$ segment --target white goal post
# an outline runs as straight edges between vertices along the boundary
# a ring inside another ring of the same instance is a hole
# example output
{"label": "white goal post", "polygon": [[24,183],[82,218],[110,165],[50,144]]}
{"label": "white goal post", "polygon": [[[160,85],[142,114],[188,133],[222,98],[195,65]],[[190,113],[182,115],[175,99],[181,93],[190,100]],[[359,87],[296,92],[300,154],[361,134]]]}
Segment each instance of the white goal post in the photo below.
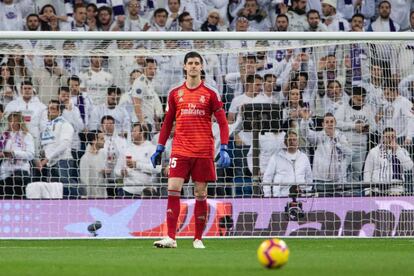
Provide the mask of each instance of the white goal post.
{"label": "white goal post", "polygon": [[[3,114],[0,123],[0,238],[58,238],[99,237],[112,238],[157,237],[166,235],[165,215],[169,144],[160,170],[148,169],[150,154],[155,147],[170,88],[184,81],[182,69],[184,54],[195,50],[204,57],[205,82],[216,87],[223,101],[231,133],[229,148],[232,164],[228,170],[217,170],[218,182],[209,184],[209,216],[204,235],[208,237],[291,236],[320,237],[385,237],[414,236],[413,136],[414,130],[414,34],[410,32],[169,32],[0,32],[0,102]],[[194,204],[192,181],[184,186],[181,202],[178,237],[191,236],[194,230]],[[55,161],[38,166],[51,152],[49,140],[58,139],[57,124],[51,114],[55,103],[60,109],[62,120],[69,124],[73,135],[66,140],[66,148],[57,142]],[[144,128],[138,118],[137,98],[149,120]],[[217,124],[213,124],[216,150],[220,144]],[[15,132],[11,126],[16,121],[25,123],[25,128]],[[149,143],[147,148],[142,147],[136,132],[145,132],[142,139]],[[104,143],[98,147],[98,130],[104,133]]]}

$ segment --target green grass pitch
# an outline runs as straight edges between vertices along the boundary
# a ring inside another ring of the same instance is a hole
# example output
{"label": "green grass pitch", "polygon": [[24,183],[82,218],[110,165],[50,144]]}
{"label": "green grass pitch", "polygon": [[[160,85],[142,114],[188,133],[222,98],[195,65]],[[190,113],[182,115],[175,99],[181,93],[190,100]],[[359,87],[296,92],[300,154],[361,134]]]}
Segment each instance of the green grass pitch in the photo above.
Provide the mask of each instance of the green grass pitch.
{"label": "green grass pitch", "polygon": [[152,248],[152,240],[101,240],[41,240],[37,241],[17,240],[0,240],[0,275],[138,275],[192,275],[196,276],[209,275],[219,276],[223,275],[304,275],[308,276],[315,275],[363,275],[367,276],[376,275],[414,275],[414,239],[285,239],[290,249],[291,253],[288,264],[280,270],[269,270],[260,266],[256,258],[256,250],[263,239],[205,239],[206,250],[194,250],[190,239],[178,240],[178,249],[160,249]]}

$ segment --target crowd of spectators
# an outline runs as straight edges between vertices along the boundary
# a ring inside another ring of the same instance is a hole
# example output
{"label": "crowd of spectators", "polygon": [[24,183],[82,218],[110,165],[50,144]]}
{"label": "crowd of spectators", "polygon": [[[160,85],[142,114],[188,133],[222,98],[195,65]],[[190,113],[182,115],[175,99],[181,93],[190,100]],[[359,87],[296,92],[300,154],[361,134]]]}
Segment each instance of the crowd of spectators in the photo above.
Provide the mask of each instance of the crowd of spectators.
{"label": "crowd of spectators", "polygon": [[[258,176],[264,196],[288,196],[290,184],[300,184],[304,191],[324,196],[378,194],[402,194],[413,192],[412,183],[414,122],[413,100],[414,96],[414,43],[404,42],[397,45],[378,43],[350,43],[345,45],[311,46],[306,42],[281,40],[263,41],[245,40],[217,42],[199,40],[129,41],[4,41],[0,46],[0,159],[0,194],[5,198],[24,198],[26,186],[33,181],[64,183],[64,196],[68,198],[97,198],[157,195],[165,193],[165,178],[168,174],[168,148],[162,168],[152,168],[149,158],[155,147],[166,105],[169,90],[184,79],[182,68],[183,54],[132,55],[59,55],[68,49],[88,52],[91,48],[120,49],[130,53],[137,49],[158,50],[184,49],[200,51],[213,47],[235,50],[220,54],[204,53],[204,80],[217,88],[225,105],[231,134],[230,151],[233,162],[231,169],[218,170],[219,183],[235,184],[232,188],[217,185],[209,192],[213,195],[251,196],[254,192],[252,133],[241,129],[242,117],[240,111],[243,105],[253,103],[275,104],[281,108],[280,129],[259,134],[260,154]],[[414,3],[409,0],[370,1],[362,0],[181,0],[83,0],[1,0],[0,5],[0,31],[187,31],[253,32],[264,31],[379,32],[414,31]],[[217,125],[213,123],[213,135],[219,138]],[[264,46],[271,50],[257,51],[256,46]],[[36,53],[19,55],[19,50]],[[252,49],[241,54],[236,49]],[[11,54],[1,49],[13,49]],[[46,54],[35,54],[44,49]]]}

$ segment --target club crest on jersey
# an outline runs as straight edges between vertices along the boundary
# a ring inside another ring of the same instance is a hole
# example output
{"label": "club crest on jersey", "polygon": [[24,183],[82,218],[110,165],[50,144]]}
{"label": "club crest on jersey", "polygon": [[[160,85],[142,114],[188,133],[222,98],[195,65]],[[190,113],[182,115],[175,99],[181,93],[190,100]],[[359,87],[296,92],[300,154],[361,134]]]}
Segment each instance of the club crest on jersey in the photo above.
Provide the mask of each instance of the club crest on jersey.
{"label": "club crest on jersey", "polygon": [[206,100],[204,95],[201,95],[199,100],[200,102],[200,103],[204,104]]}
{"label": "club crest on jersey", "polygon": [[184,95],[184,91],[182,90],[178,90],[178,95],[179,99],[178,102],[183,102],[183,98],[182,98]]}

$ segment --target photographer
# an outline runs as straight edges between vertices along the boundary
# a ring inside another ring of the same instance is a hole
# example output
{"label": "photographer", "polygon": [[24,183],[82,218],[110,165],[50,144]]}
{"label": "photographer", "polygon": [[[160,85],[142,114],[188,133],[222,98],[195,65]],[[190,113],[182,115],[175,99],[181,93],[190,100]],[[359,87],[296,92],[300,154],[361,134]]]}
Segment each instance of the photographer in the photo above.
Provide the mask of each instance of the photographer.
{"label": "photographer", "polygon": [[[291,130],[290,129],[285,137],[285,142],[286,148],[278,152],[272,156],[266,169],[263,178],[263,184],[270,184],[262,186],[265,197],[271,197],[273,196],[284,197],[289,195],[289,184],[302,184],[311,185],[313,180],[311,166],[307,155],[299,150],[298,149],[299,142],[297,133]],[[273,184],[286,184],[284,185],[275,185]]]}

